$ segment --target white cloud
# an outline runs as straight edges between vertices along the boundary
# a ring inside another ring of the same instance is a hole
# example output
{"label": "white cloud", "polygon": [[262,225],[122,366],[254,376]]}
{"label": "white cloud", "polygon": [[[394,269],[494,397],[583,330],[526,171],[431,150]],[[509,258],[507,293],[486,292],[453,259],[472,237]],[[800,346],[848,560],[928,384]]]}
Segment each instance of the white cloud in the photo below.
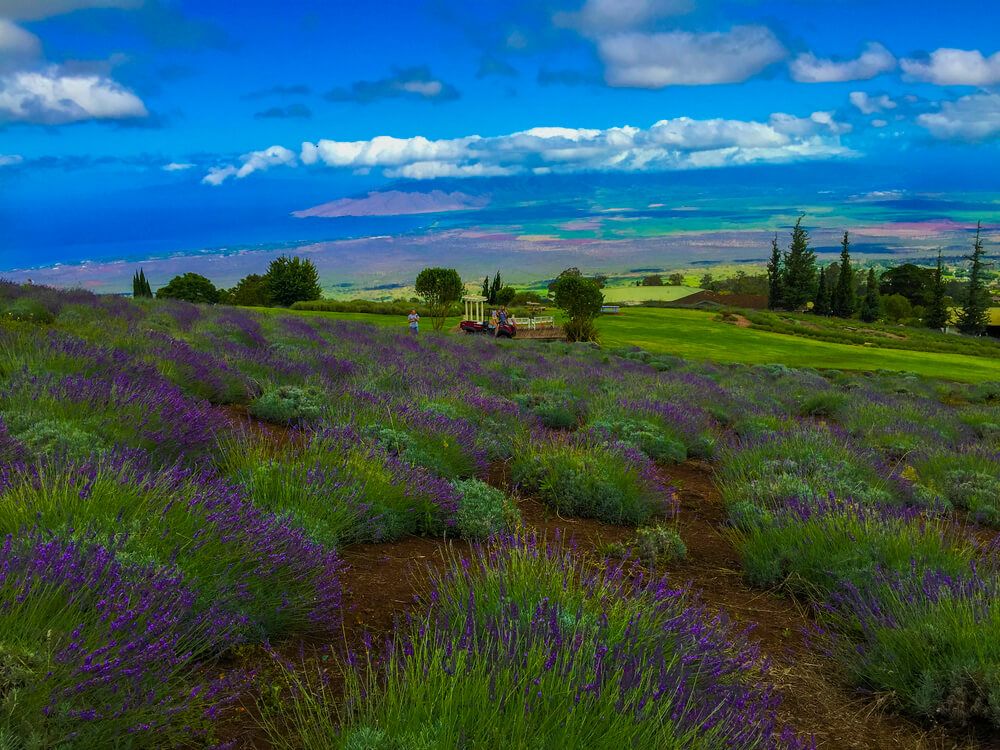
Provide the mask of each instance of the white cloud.
{"label": "white cloud", "polygon": [[263,150],[250,152],[241,156],[239,166],[228,165],[211,168],[201,182],[215,186],[221,184],[231,177],[242,179],[255,172],[267,170],[275,166],[296,166],[298,162],[298,155],[286,147],[275,145]]}
{"label": "white cloud", "polygon": [[141,6],[145,0],[0,0],[0,16],[16,20],[37,20],[70,12],[81,9],[94,8],[135,8]]}
{"label": "white cloud", "polygon": [[659,18],[689,13],[694,8],[692,0],[586,0],[582,8],[575,12],[559,12],[552,17],[556,25],[573,28],[584,34],[597,36],[613,32],[635,29]]}
{"label": "white cloud", "polygon": [[887,95],[872,96],[865,92],[859,91],[854,91],[849,94],[849,101],[863,114],[868,115],[897,108],[897,103]]}
{"label": "white cloud", "polygon": [[15,154],[9,155],[0,154],[0,167],[15,165],[20,163],[23,161],[23,157]]}
{"label": "white cloud", "polygon": [[163,166],[162,170],[170,172],[187,170],[192,168],[196,165],[192,163],[186,163],[172,162]]}
{"label": "white cloud", "polygon": [[813,83],[840,82],[856,80],[867,80],[896,68],[896,59],[889,50],[879,43],[873,42],[868,44],[858,58],[845,61],[818,58],[812,53],[801,54],[788,64],[792,78],[798,82]]}
{"label": "white cloud", "polygon": [[1000,94],[976,94],[959,98],[958,100],[942,102],[938,112],[922,114],[917,119],[917,123],[928,130],[934,137],[945,140],[981,141],[1000,136]]}
{"label": "white cloud", "polygon": [[380,136],[364,141],[323,140],[303,143],[299,156],[280,146],[242,156],[237,164],[216,166],[202,180],[212,186],[280,164],[322,165],[356,172],[377,169],[390,178],[427,179],[439,177],[466,177],[555,172],[673,170],[715,166],[855,156],[839,139],[851,126],[836,121],[830,112],[816,112],[805,118],[776,112],[767,122],[718,119],[700,120],[683,117],[658,121],[647,129],[625,126],[602,129],[554,127],[537,127],[505,135],[489,137],[470,135],[461,138],[432,140],[422,136],[406,138]]}
{"label": "white cloud", "polygon": [[95,73],[83,74],[64,73],[54,66],[38,71],[19,71],[0,76],[0,121],[28,122],[46,124],[61,124],[91,119],[117,119],[146,117],[148,113],[144,104],[135,94],[109,78]]}
{"label": "white cloud", "polygon": [[986,58],[979,50],[965,50],[946,48],[934,50],[926,60],[905,59],[900,62],[904,72],[909,78],[941,85],[991,86],[1000,83],[1000,51]]}
{"label": "white cloud", "polygon": [[871,121],[871,125],[876,128],[883,128],[888,125],[888,121],[881,119],[875,119]]}
{"label": "white cloud", "polygon": [[41,53],[41,44],[38,38],[33,34],[4,18],[0,17],[0,71],[17,67],[31,62],[40,57]]}
{"label": "white cloud", "polygon": [[759,26],[738,26],[727,32],[694,33],[679,31],[656,33],[624,32],[601,38],[598,42],[598,53],[605,66],[605,80],[610,86],[649,88],[660,88],[671,85],[721,84],[744,81],[785,56],[785,49],[769,29]]}

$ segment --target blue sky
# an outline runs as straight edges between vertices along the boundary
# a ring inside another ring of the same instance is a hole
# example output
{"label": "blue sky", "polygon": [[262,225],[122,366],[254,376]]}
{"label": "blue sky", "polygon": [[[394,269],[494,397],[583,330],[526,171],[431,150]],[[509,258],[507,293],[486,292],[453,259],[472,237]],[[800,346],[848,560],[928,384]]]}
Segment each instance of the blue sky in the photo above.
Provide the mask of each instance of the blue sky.
{"label": "blue sky", "polygon": [[111,220],[119,209],[166,201],[189,213],[201,205],[294,208],[404,179],[432,186],[435,178],[607,171],[663,171],[724,168],[729,181],[734,167],[809,161],[820,171],[843,160],[871,165],[873,174],[922,169],[941,174],[948,190],[1000,167],[1000,9],[993,3],[880,0],[650,0],[314,2],[135,0],[0,0],[0,219],[8,220],[10,246],[18,249],[45,218],[99,213]]}

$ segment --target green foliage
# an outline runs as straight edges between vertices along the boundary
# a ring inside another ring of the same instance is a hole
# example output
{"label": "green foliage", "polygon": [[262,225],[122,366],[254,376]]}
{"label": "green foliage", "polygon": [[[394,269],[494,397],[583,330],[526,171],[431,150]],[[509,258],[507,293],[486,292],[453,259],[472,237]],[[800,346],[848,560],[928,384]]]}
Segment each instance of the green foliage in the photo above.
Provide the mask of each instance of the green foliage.
{"label": "green foliage", "polygon": [[592,280],[573,275],[566,275],[557,279],[552,288],[555,305],[566,313],[568,320],[564,327],[569,341],[596,341],[597,329],[593,321],[600,311],[604,297],[597,284]]}
{"label": "green foliage", "polygon": [[627,542],[610,545],[606,551],[609,557],[628,557],[636,559],[648,565],[664,564],[684,559],[687,554],[686,546],[675,528],[659,524],[639,528],[633,538]]}
{"label": "green foliage", "polygon": [[477,465],[474,456],[466,449],[473,447],[464,445],[450,434],[418,429],[406,430],[375,425],[368,429],[373,438],[388,451],[413,465],[423,467],[435,475],[450,479],[457,479],[469,477],[476,473]]}
{"label": "green foliage", "polygon": [[927,309],[925,317],[925,323],[929,329],[944,329],[950,321],[950,312],[946,298],[946,291],[943,279],[943,268],[942,253],[939,249],[936,266],[929,296]]}
{"label": "green foliage", "polygon": [[552,389],[523,394],[518,394],[513,397],[514,401],[537,416],[543,425],[550,429],[561,430],[573,430],[580,426],[586,419],[588,412],[587,402],[575,396],[566,389]]}
{"label": "green foliage", "polygon": [[264,307],[269,305],[271,301],[267,277],[257,274],[251,274],[242,278],[229,292],[231,304],[239,306]]}
{"label": "green foliage", "polygon": [[798,412],[802,416],[807,416],[828,418],[837,416],[848,399],[846,394],[836,391],[825,391],[809,395],[802,403]]}
{"label": "green foliage", "polygon": [[652,459],[674,463],[683,462],[687,457],[687,449],[684,443],[671,434],[667,434],[655,424],[649,421],[633,419],[620,419],[618,420],[603,420],[592,422],[592,428],[600,433],[608,435],[618,441],[634,445]]}
{"label": "green foliage", "polygon": [[141,267],[140,270],[134,274],[132,282],[133,294],[133,298],[152,298],[153,296],[150,285],[144,274],[144,271]]}
{"label": "green foliage", "polygon": [[534,492],[557,513],[598,519],[611,523],[625,525],[639,525],[664,508],[665,497],[659,496],[662,489],[649,482],[639,467],[624,460],[622,454],[613,447],[599,444],[586,447],[565,442],[526,446],[515,455],[511,467],[513,481],[518,485]]}
{"label": "green foliage", "polygon": [[297,302],[315,300],[322,296],[322,290],[319,284],[318,272],[312,261],[298,257],[281,256],[271,261],[263,280],[267,292],[267,296],[271,303],[285,307],[290,306]]}
{"label": "green foliage", "polygon": [[969,278],[966,299],[958,318],[957,328],[966,335],[985,336],[990,319],[990,297],[989,292],[984,282],[985,263],[983,259],[985,254],[981,236],[981,223],[977,228],[972,254],[965,258],[970,263]]}
{"label": "green foliage", "polygon": [[73,422],[63,419],[44,419],[32,423],[26,430],[17,434],[17,439],[36,457],[57,457],[67,460],[81,460],[102,452],[109,447],[98,435],[83,429]]}
{"label": "green foliage", "polygon": [[52,312],[39,301],[26,297],[22,297],[4,306],[2,310],[2,319],[37,324],[51,324],[56,320]]}
{"label": "green foliage", "polygon": [[641,286],[664,286],[662,275],[658,274],[652,274],[644,277],[641,281]]}
{"label": "green foliage", "polygon": [[802,217],[800,216],[792,230],[789,250],[784,254],[782,282],[783,290],[783,306],[792,310],[804,308],[808,302],[814,299],[817,285],[815,252],[809,246],[809,236],[807,230],[801,226]]}
{"label": "green foliage", "polygon": [[784,305],[784,271],[781,254],[778,244],[777,233],[772,240],[771,256],[767,265],[768,293],[768,309],[782,309]]}
{"label": "green foliage", "polygon": [[668,280],[669,285],[674,286],[684,286],[685,278],[683,273],[676,272],[669,275]]}
{"label": "green foliage", "polygon": [[443,329],[445,319],[455,303],[459,301],[464,289],[461,278],[455,269],[435,267],[423,269],[418,275],[415,282],[415,290],[424,300],[430,312],[435,330]]}
{"label": "green foliage", "polygon": [[891,321],[898,322],[908,319],[913,316],[913,309],[908,299],[902,295],[898,294],[893,294],[882,298],[882,308],[886,317]]}
{"label": "green foliage", "polygon": [[870,268],[867,277],[866,288],[866,292],[861,305],[860,312],[860,316],[862,321],[870,323],[878,320],[881,313],[881,304],[878,283],[874,268]]}
{"label": "green foliage", "polygon": [[507,306],[511,305],[517,296],[518,292],[513,286],[504,286],[496,293],[496,304],[503,306]]}
{"label": "green foliage", "polygon": [[157,290],[156,297],[160,299],[176,299],[194,303],[217,304],[220,299],[220,292],[209,279],[201,275],[189,272],[175,277],[164,286]]}
{"label": "green foliage", "polygon": [[291,386],[269,387],[249,405],[249,413],[259,419],[277,424],[303,424],[317,421],[323,415],[325,398],[322,392],[314,388]]}
{"label": "green foliage", "polygon": [[460,535],[467,539],[483,539],[513,530],[520,519],[520,515],[515,504],[504,492],[476,479],[454,481],[453,485],[460,495],[459,507],[456,516],[457,527]]}
{"label": "green foliage", "polygon": [[832,310],[831,303],[831,290],[827,280],[827,269],[821,268],[819,271],[819,280],[812,310],[813,313],[819,315],[830,315]]}
{"label": "green foliage", "polygon": [[856,306],[854,273],[851,265],[849,233],[845,230],[842,242],[842,248],[836,281],[832,290],[831,311],[834,316],[842,318],[850,318],[853,314]]}

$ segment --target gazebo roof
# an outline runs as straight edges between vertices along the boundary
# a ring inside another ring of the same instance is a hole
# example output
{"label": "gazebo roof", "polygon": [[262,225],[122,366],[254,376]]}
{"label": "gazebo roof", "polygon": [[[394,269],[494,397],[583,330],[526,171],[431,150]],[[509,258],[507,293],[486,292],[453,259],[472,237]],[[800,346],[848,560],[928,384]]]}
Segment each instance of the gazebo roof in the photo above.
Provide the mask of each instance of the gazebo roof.
{"label": "gazebo roof", "polygon": [[487,297],[479,295],[467,295],[462,297],[462,301],[475,302],[483,302],[487,301]]}

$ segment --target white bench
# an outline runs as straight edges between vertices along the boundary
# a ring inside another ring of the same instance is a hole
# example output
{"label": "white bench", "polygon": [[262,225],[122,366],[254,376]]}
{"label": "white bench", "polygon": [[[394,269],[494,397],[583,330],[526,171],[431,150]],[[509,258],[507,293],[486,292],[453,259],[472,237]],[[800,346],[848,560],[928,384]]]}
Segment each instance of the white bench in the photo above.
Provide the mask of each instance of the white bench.
{"label": "white bench", "polygon": [[521,317],[511,317],[511,321],[515,324],[515,326],[528,328],[529,329],[533,327],[532,323],[533,319],[529,318]]}

